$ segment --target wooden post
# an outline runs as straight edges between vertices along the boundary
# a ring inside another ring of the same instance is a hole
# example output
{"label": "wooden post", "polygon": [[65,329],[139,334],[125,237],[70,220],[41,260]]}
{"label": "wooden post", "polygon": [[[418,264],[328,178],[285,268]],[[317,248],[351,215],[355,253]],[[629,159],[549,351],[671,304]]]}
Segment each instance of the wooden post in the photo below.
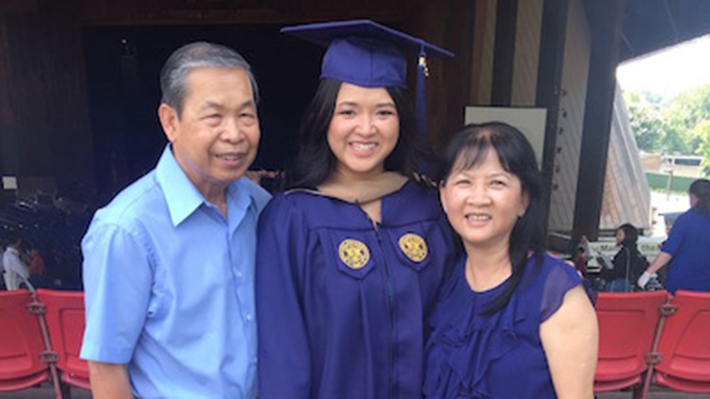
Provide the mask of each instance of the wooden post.
{"label": "wooden post", "polygon": [[546,196],[544,200],[545,222],[545,230],[547,230],[549,216],[550,196],[551,196],[558,129],[558,121],[561,93],[561,86],[568,15],[569,0],[545,0],[543,6],[542,27],[539,54],[539,64],[537,80],[536,106],[547,108],[542,167]]}
{"label": "wooden post", "polygon": [[605,2],[590,0],[585,3],[591,30],[591,50],[580,157],[577,191],[576,192],[572,239],[575,243],[583,234],[593,241],[597,241],[602,204],[611,125],[613,113],[613,105],[616,82],[615,75],[617,65],[624,8],[624,0]]}
{"label": "wooden post", "polygon": [[494,58],[491,101],[492,105],[508,106],[511,104],[515,50],[515,45],[517,18],[518,0],[499,0],[497,10],[495,36]]}

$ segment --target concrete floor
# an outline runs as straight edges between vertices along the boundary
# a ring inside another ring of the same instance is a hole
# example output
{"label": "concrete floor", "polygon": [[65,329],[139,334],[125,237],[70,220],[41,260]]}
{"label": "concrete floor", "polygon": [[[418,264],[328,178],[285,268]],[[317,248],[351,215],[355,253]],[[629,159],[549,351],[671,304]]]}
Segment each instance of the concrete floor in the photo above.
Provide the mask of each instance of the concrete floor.
{"label": "concrete floor", "polygon": [[[649,393],[649,399],[710,399],[710,394],[690,394],[682,393],[666,390],[654,390]],[[614,392],[612,393],[597,394],[597,399],[632,399],[632,392]]]}
{"label": "concrete floor", "polygon": [[[53,388],[51,384],[44,384],[40,387],[34,388],[16,392],[4,393],[0,393],[0,399],[54,399],[55,397]],[[70,391],[71,399],[91,399],[92,397],[90,391],[78,388],[72,388]]]}
{"label": "concrete floor", "polygon": [[[13,393],[0,393],[0,399],[54,399],[53,388],[49,385],[45,385],[41,387]],[[687,394],[653,388],[649,395],[649,399],[710,399],[710,394]],[[632,392],[615,392],[613,393],[605,393],[597,395],[597,399],[632,399]],[[76,388],[71,390],[71,399],[91,399],[91,393],[85,390]]]}

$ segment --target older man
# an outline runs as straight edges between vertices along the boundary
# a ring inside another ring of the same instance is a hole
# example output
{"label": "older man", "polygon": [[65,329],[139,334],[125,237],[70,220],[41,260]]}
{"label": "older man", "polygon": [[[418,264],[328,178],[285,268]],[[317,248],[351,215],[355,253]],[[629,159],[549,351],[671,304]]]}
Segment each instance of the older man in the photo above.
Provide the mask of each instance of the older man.
{"label": "older man", "polygon": [[239,54],[223,46],[206,43],[193,43],[176,50],[168,59],[161,73],[162,103],[158,110],[161,125],[169,141],[155,169],[118,194],[109,205],[97,212],[83,241],[86,328],[81,356],[89,361],[94,398],[251,398],[256,396],[256,339],[253,285],[256,225],[259,213],[269,198],[267,193],[243,176],[256,156],[260,133],[257,111],[257,87],[249,65]]}

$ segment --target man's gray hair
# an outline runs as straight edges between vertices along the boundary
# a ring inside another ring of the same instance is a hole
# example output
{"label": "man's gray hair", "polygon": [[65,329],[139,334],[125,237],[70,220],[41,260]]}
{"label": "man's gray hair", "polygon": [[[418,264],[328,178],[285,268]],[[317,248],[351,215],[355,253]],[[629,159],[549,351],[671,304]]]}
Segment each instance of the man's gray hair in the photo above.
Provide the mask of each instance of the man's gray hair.
{"label": "man's gray hair", "polygon": [[196,68],[237,68],[242,69],[247,73],[251,86],[255,103],[259,100],[257,83],[248,63],[240,54],[228,47],[222,45],[205,42],[195,42],[183,46],[173,52],[164,65],[161,71],[160,82],[162,97],[161,102],[173,107],[181,116],[183,102],[187,93],[187,86],[186,82],[188,74]]}

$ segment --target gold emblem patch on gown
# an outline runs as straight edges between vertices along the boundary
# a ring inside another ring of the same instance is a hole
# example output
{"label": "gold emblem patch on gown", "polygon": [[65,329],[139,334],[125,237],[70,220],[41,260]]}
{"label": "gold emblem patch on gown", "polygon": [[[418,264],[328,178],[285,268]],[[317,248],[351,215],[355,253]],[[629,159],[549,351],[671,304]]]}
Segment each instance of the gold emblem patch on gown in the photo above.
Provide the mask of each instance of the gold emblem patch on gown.
{"label": "gold emblem patch on gown", "polygon": [[403,253],[414,262],[419,262],[423,261],[426,257],[428,253],[428,249],[427,245],[425,241],[422,237],[418,235],[413,233],[409,233],[402,236],[399,240],[399,246]]}
{"label": "gold emblem patch on gown", "polygon": [[342,262],[352,269],[361,269],[367,264],[370,258],[370,252],[366,245],[361,241],[353,239],[344,239],[339,246],[339,255]]}

